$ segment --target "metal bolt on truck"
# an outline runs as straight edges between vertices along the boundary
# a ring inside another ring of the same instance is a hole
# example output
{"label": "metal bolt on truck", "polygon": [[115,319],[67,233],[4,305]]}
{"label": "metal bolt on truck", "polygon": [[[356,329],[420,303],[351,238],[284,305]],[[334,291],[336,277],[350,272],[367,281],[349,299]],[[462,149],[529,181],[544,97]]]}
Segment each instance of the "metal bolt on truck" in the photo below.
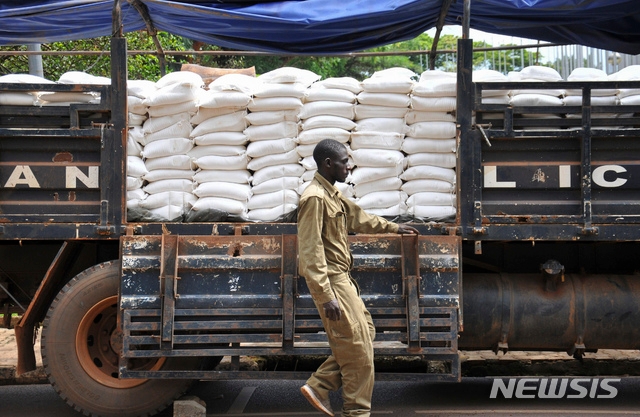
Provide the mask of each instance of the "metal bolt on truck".
{"label": "metal bolt on truck", "polygon": [[[265,356],[273,363],[293,357],[328,355],[329,350],[319,316],[297,267],[296,217],[287,221],[133,221],[127,218],[127,154],[129,125],[125,31],[153,28],[227,47],[290,54],[325,54],[349,52],[410,38],[432,27],[462,21],[466,36],[458,42],[455,105],[454,215],[444,219],[410,218],[421,236],[353,235],[354,274],[377,329],[375,355],[421,358],[420,367],[380,370],[377,379],[460,380],[459,350],[557,350],[577,356],[599,349],[639,349],[640,288],[638,255],[640,244],[640,104],[604,104],[598,99],[604,90],[628,92],[640,88],[640,79],[587,81],[474,81],[469,27],[563,43],[579,43],[635,54],[640,53],[637,4],[630,0],[576,2],[571,10],[561,9],[559,1],[523,6],[520,2],[399,0],[392,2],[310,0],[281,2],[223,1],[212,3],[155,0],[105,1],[4,2],[0,9],[0,45],[40,43],[110,34],[111,75],[109,84],[0,83],[0,307],[7,317],[18,311],[22,316],[15,328],[19,352],[18,373],[34,370],[33,333],[42,324],[42,357],[50,382],[65,401],[88,416],[145,416],[161,411],[198,379],[305,378],[309,373],[282,366],[254,372],[215,370],[221,356]],[[484,101],[496,92],[560,90],[578,90],[579,102],[562,106]],[[1,97],[37,92],[53,94],[89,93],[96,101],[59,106],[9,105]]]}

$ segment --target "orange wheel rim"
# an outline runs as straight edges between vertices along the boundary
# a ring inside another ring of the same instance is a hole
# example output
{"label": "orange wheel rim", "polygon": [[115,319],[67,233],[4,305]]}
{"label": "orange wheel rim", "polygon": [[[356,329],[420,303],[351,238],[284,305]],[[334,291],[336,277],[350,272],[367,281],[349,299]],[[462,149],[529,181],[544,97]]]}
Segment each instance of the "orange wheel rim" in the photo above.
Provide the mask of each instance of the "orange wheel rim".
{"label": "orange wheel rim", "polygon": [[[85,314],[81,321],[76,334],[76,350],[79,363],[87,374],[94,380],[107,387],[123,389],[132,388],[145,383],[148,379],[119,379],[118,375],[119,367],[119,356],[121,349],[121,343],[117,342],[120,338],[117,328],[117,296],[111,296],[97,303]],[[159,370],[165,362],[165,358],[154,359],[138,359],[130,362],[129,366],[133,365],[134,370]]]}

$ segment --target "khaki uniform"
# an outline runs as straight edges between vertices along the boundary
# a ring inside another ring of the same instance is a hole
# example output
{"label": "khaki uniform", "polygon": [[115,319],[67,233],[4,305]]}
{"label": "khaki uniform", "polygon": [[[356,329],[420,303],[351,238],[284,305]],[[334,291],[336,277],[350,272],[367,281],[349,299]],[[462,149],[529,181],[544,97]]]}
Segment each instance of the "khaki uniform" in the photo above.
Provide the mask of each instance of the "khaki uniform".
{"label": "khaki uniform", "polygon": [[[313,180],[301,197],[298,209],[299,274],[304,276],[322,320],[333,353],[318,369],[306,383],[323,399],[328,399],[329,393],[343,387],[343,417],[360,416],[370,416],[371,399],[374,382],[373,349],[372,342],[375,336],[375,329],[370,315],[360,297],[357,285],[350,275],[353,261],[348,242],[348,232],[367,233],[397,233],[399,226],[380,217],[368,214],[354,203],[342,196],[339,191],[317,172]],[[324,316],[323,304],[337,298],[343,315],[339,321],[330,321]]]}

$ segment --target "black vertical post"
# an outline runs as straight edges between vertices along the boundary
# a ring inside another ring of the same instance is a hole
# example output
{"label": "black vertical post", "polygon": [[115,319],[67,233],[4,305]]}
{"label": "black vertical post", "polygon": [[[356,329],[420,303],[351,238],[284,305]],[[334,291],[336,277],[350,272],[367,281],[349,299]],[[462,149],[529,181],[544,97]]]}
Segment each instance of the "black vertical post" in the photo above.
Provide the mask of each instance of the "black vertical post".
{"label": "black vertical post", "polygon": [[128,115],[127,100],[127,45],[124,37],[120,9],[120,0],[115,0],[113,14],[113,34],[111,40],[111,86],[109,92],[109,97],[111,113],[111,120],[103,135],[101,149],[101,200],[107,201],[109,222],[116,227],[116,233],[120,233],[120,227],[125,217],[126,204],[125,200],[126,172],[124,153],[127,136],[127,119]]}
{"label": "black vertical post", "polygon": [[463,237],[469,234],[469,228],[473,228],[475,206],[475,202],[481,202],[482,169],[481,164],[481,143],[478,132],[472,129],[472,117],[475,97],[474,86],[472,82],[473,56],[473,44],[471,39],[458,39],[457,95],[457,103],[456,110],[459,133],[459,142],[457,160],[457,171],[458,217]]}

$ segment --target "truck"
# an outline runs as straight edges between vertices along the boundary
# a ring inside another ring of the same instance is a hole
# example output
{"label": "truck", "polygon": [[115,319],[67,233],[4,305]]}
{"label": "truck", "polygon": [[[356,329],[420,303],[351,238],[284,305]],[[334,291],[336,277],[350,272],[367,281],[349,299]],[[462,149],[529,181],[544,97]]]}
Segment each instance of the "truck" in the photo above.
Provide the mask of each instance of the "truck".
{"label": "truck", "polygon": [[[53,387],[68,404],[88,416],[143,416],[158,413],[200,379],[304,379],[311,371],[295,367],[298,358],[327,356],[330,352],[320,318],[297,267],[296,222],[135,222],[127,220],[126,203],[127,89],[126,42],[120,29],[119,2],[115,1],[111,47],[111,85],[0,83],[0,93],[59,92],[91,93],[100,97],[99,103],[49,107],[0,105],[0,305],[8,328],[12,312],[22,315],[15,328],[19,357],[17,373],[35,369],[34,338],[41,324],[43,365]],[[472,79],[472,41],[466,37],[458,42],[457,109],[456,216],[445,221],[413,221],[421,235],[352,235],[350,241],[354,259],[353,273],[376,327],[375,356],[409,358],[410,367],[378,368],[377,380],[460,381],[460,350],[562,350],[577,358],[596,349],[638,349],[640,310],[637,254],[640,240],[640,163],[640,105],[624,106],[624,117],[606,118],[601,115],[621,112],[620,106],[593,105],[594,92],[605,89],[639,89],[640,81],[530,82],[479,82]],[[562,107],[562,117],[552,119],[525,117],[531,114],[558,114],[558,107],[484,103],[488,90],[580,89],[581,105]],[[261,356],[269,359],[262,371],[216,370],[223,357]]]}

